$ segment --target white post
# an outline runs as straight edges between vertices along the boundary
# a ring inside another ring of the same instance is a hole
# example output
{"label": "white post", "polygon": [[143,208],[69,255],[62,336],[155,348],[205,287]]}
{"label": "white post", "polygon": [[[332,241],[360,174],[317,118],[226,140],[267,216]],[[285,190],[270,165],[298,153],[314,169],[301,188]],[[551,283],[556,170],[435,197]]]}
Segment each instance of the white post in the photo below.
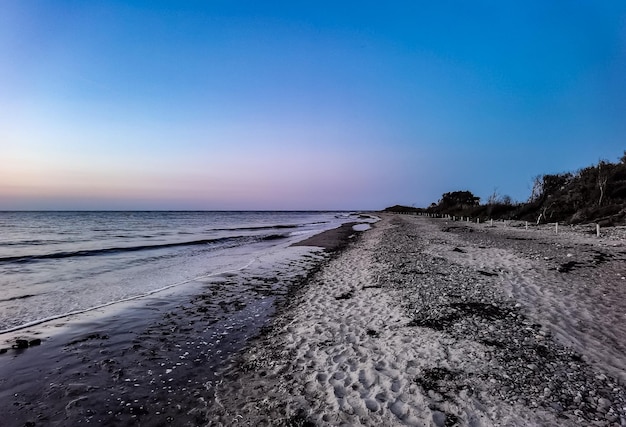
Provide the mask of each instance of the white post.
{"label": "white post", "polygon": [[490,226],[493,226],[493,219],[490,219]]}
{"label": "white post", "polygon": [[558,222],[556,222],[555,225],[555,233],[558,234]]}
{"label": "white post", "polygon": [[600,230],[600,225],[598,224],[596,224],[596,232],[598,239],[601,235]]}
{"label": "white post", "polygon": [[525,224],[525,229],[528,230],[528,221],[526,221]]}
{"label": "white post", "polygon": [[480,218],[476,218],[478,219],[476,221],[478,225],[480,222]]}

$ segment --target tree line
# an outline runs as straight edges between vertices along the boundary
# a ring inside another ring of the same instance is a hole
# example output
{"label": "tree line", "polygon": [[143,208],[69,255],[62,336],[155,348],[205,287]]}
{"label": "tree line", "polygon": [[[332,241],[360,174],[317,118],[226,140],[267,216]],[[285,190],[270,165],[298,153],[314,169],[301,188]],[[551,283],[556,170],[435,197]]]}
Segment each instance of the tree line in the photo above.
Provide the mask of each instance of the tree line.
{"label": "tree line", "polygon": [[397,205],[385,210],[395,212],[422,212],[486,219],[510,219],[530,221],[538,223],[557,222],[574,224],[578,223],[595,222],[605,225],[626,224],[626,151],[616,164],[603,160],[594,165],[573,172],[540,175],[533,178],[531,194],[526,202],[515,202],[507,195],[500,196],[495,190],[487,199],[485,203],[480,203],[480,198],[467,190],[455,191],[444,193],[438,202],[434,202],[428,208],[416,208]]}

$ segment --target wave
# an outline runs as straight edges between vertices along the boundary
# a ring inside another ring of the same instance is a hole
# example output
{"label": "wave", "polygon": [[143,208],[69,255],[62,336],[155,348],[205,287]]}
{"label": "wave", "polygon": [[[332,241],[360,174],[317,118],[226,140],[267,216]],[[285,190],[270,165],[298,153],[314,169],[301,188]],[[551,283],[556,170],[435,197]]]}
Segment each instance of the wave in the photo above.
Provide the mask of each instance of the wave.
{"label": "wave", "polygon": [[[0,336],[4,334],[13,332],[55,320],[89,312],[117,304],[131,301],[146,297],[190,282],[220,275],[227,273],[233,273],[247,269],[257,259],[252,259],[242,266],[234,269],[219,271],[203,275],[188,279],[159,288],[135,295],[86,308],[54,315],[32,321],[5,329],[0,329]],[[36,295],[27,295],[23,297],[31,297]]]}
{"label": "wave", "polygon": [[270,234],[272,235],[268,235],[261,237],[261,240],[265,241],[282,239],[285,238],[289,237],[289,235],[283,234]]}
{"label": "wave", "polygon": [[93,249],[73,251],[67,251],[44,254],[0,257],[0,263],[25,263],[43,260],[56,259],[60,259],[76,257],[87,257],[112,254],[150,250],[177,247],[205,245],[250,240],[251,236],[238,236],[234,237],[229,237],[210,239],[205,239],[190,241],[166,243],[150,245],[144,245]]}
{"label": "wave", "polygon": [[0,299],[0,302],[6,302],[29,298],[37,296],[38,295],[30,294],[26,294],[28,295],[23,295],[9,298],[5,299]]}
{"label": "wave", "polygon": [[268,230],[285,229],[289,229],[301,227],[301,225],[287,224],[278,224],[280,225],[262,226],[236,227],[237,228],[220,228],[210,229],[210,231],[251,231]]}
{"label": "wave", "polygon": [[14,241],[0,242],[0,247],[19,246],[42,246],[49,245],[53,244],[66,243],[66,241],[60,240],[49,240],[37,239],[35,240],[22,240]]}

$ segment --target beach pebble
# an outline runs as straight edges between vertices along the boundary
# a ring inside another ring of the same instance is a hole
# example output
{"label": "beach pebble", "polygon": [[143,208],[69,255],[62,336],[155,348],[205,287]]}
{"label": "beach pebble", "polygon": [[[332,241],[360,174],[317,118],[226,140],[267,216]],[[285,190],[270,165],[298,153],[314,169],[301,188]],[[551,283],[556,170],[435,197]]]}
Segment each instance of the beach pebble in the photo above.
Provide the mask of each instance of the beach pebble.
{"label": "beach pebble", "polygon": [[552,402],[550,405],[550,407],[556,411],[558,413],[562,412],[563,411],[563,407],[561,403],[557,402]]}
{"label": "beach pebble", "polygon": [[611,403],[608,399],[604,398],[599,398],[598,400],[597,407],[597,411],[605,413],[607,412],[611,405]]}
{"label": "beach pebble", "polygon": [[15,344],[13,346],[14,349],[23,349],[28,348],[28,341],[23,339],[17,339]]}

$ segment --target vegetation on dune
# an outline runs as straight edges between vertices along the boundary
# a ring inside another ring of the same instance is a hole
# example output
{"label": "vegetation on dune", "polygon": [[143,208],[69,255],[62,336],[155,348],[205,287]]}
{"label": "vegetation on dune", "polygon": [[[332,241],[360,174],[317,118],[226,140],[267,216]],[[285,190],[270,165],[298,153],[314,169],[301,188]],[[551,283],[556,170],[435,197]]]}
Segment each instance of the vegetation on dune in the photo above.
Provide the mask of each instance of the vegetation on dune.
{"label": "vegetation on dune", "polygon": [[398,212],[423,212],[486,219],[513,219],[530,221],[538,223],[559,222],[572,224],[590,222],[595,222],[606,225],[626,224],[626,150],[618,163],[612,163],[604,160],[595,165],[583,168],[574,173],[545,174],[535,177],[530,197],[526,202],[514,203],[509,196],[501,196],[495,191],[484,204],[480,204],[480,199],[467,190],[444,193],[438,202],[425,209],[400,206],[389,207],[385,211]]}

